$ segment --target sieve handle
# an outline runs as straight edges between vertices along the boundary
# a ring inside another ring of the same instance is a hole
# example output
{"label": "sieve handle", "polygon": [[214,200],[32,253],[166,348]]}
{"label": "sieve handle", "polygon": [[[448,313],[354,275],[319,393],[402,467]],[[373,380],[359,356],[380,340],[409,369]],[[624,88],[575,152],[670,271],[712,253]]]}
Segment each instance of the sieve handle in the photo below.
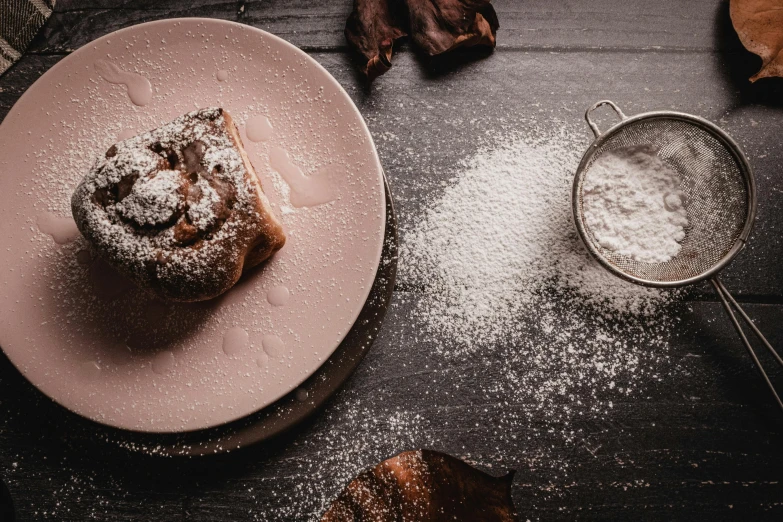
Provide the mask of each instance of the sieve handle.
{"label": "sieve handle", "polygon": [[593,132],[596,138],[600,137],[602,133],[595,122],[591,120],[590,115],[596,109],[604,105],[609,105],[619,117],[621,121],[627,119],[627,117],[615,103],[609,100],[602,100],[597,102],[586,111],[585,118],[589,126]]}
{"label": "sieve handle", "polygon": [[717,277],[713,277],[710,281],[715,288],[733,324],[751,357],[753,361],[761,373],[766,383],[776,400],[779,407],[783,410],[783,401],[780,397],[770,379],[754,350],[741,326],[731,306],[733,306],[753,332],[770,352],[781,367],[783,367],[783,359],[772,346],[732,296],[723,284]]}

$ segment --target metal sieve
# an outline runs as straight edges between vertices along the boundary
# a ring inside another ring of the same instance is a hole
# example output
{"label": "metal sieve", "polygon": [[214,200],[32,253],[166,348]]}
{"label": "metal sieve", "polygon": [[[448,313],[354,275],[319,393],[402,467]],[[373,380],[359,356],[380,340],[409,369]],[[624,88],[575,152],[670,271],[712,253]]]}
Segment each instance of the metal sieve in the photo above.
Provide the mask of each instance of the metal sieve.
{"label": "metal sieve", "polygon": [[[628,117],[610,100],[602,100],[586,110],[585,118],[596,138],[584,155],[576,172],[572,195],[572,206],[576,228],[590,254],[605,268],[617,276],[637,284],[655,287],[678,287],[710,279],[750,355],[782,410],[783,404],[743,330],[732,306],[783,367],[783,360],[760,332],[716,276],[743,248],[750,234],[755,217],[757,205],[755,183],[750,165],[735,141],[716,125],[700,117],[672,111],[655,111]],[[602,247],[596,240],[585,221],[583,209],[583,185],[596,161],[605,153],[633,146],[648,146],[670,168],[679,174],[689,223],[679,253],[668,261],[660,263],[642,262]],[[593,111],[604,104],[610,106],[622,121],[602,133],[590,116]]]}

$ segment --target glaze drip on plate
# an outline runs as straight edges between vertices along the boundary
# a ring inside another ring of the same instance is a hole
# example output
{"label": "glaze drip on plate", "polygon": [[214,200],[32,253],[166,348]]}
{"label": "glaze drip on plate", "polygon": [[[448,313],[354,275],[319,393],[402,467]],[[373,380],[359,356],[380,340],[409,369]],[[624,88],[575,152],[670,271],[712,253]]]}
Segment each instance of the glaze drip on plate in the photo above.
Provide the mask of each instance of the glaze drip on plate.
{"label": "glaze drip on plate", "polygon": [[263,348],[267,355],[271,358],[278,358],[282,355],[285,345],[281,338],[279,336],[272,334],[267,334],[262,337],[262,344]]}
{"label": "glaze drip on plate", "polygon": [[253,142],[260,142],[267,141],[272,137],[274,130],[270,122],[266,116],[254,116],[249,118],[245,127],[246,134],[249,140]]}
{"label": "glaze drip on plate", "polygon": [[287,151],[280,147],[273,147],[270,151],[270,163],[273,169],[278,172],[290,188],[290,203],[295,207],[313,207],[329,203],[336,198],[333,181],[328,170],[323,169],[310,176],[306,176],[301,169],[291,159]]}
{"label": "glaze drip on plate", "polygon": [[284,306],[288,301],[290,297],[290,291],[286,286],[280,285],[275,287],[274,287],[267,292],[267,299],[269,303],[275,306]]}
{"label": "glaze drip on plate", "polygon": [[239,355],[245,351],[249,345],[249,335],[247,331],[240,327],[235,327],[230,329],[224,334],[222,347],[225,354],[229,356],[234,356]]}
{"label": "glaze drip on plate", "polygon": [[109,83],[125,85],[129,97],[132,103],[138,106],[145,106],[152,100],[152,87],[150,81],[145,77],[139,74],[127,72],[121,69],[116,65],[106,60],[99,60],[95,62],[95,67],[101,77]]}
{"label": "glaze drip on plate", "polygon": [[51,236],[55,243],[62,245],[70,242],[79,237],[79,231],[73,218],[71,217],[60,217],[50,213],[46,213],[37,217],[37,225],[40,231]]}

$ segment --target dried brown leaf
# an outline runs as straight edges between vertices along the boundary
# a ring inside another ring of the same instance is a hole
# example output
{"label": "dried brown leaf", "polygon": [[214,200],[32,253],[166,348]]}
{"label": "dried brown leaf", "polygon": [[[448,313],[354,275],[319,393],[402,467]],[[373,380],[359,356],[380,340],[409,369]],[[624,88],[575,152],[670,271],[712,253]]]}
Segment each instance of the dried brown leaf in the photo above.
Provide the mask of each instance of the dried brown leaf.
{"label": "dried brown leaf", "polygon": [[741,41],[746,49],[762,58],[762,67],[760,71],[749,79],[752,83],[761,78],[777,76],[783,78],[783,0],[731,0],[730,7],[730,16],[735,29]]}
{"label": "dried brown leaf", "polygon": [[371,80],[390,69],[394,40],[410,34],[415,44],[431,57],[459,47],[480,46],[494,47],[496,32],[499,26],[497,16],[489,0],[354,0],[354,7],[346,23],[345,36],[350,45],[366,59],[362,72]]}
{"label": "dried brown leaf", "polygon": [[346,23],[345,36],[351,46],[364,56],[367,61],[363,68],[362,72],[371,80],[387,71],[391,66],[392,49],[394,41],[408,34],[402,29],[403,20],[399,12],[399,0],[354,0],[354,7]]}
{"label": "dried brown leaf", "polygon": [[496,13],[489,0],[406,0],[408,7],[411,37],[418,46],[431,56],[437,55],[459,47],[484,46],[495,47],[495,36],[499,25]]}
{"label": "dried brown leaf", "polygon": [[320,522],[354,522],[358,521],[391,522],[411,521],[424,522],[435,522],[459,520],[463,522],[513,522],[517,521],[510,493],[513,472],[501,477],[490,476],[449,455],[427,450],[419,450],[402,453],[361,474],[348,485],[323,516]]}

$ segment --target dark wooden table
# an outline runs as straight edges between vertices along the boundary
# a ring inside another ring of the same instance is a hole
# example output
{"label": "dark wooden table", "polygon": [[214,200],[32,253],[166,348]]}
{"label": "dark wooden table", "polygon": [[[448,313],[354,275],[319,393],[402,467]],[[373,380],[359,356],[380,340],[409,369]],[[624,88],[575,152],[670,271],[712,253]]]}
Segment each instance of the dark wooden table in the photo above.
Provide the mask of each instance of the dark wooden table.
{"label": "dark wooden table", "polygon": [[[476,389],[498,377],[504,362],[490,359],[480,367],[439,359],[410,316],[417,292],[399,287],[380,336],[359,370],[322,413],[279,440],[226,455],[194,459],[155,457],[84,435],[83,423],[39,395],[4,358],[0,359],[0,476],[10,492],[19,520],[141,520],[160,521],[314,520],[352,473],[400,451],[425,446],[464,457],[491,473],[517,468],[513,494],[521,519],[783,520],[783,415],[776,409],[710,289],[702,285],[675,312],[681,316],[667,356],[677,361],[676,371],[642,385],[646,393],[599,416],[584,403],[569,429],[576,434],[566,442],[544,418],[531,417],[518,437],[504,432],[504,417],[526,413],[527,404],[453,393],[455,389]],[[333,74],[352,96],[374,134],[403,225],[415,222],[424,203],[438,194],[452,167],[475,151],[478,134],[506,128],[537,114],[543,127],[581,121],[583,110],[597,99],[612,98],[630,114],[661,107],[696,113],[719,123],[743,145],[756,171],[760,198],[758,222],[749,247],[723,277],[774,344],[783,347],[783,242],[779,239],[783,220],[783,81],[746,82],[760,61],[742,49],[730,25],[727,0],[495,0],[501,26],[494,55],[461,54],[430,64],[404,45],[395,56],[393,69],[367,90],[354,72],[342,34],[351,1],[317,2],[310,0],[264,0],[259,2],[58,0],[55,13],[22,60],[0,79],[0,118],[38,77],[68,53],[109,32],[144,21],[178,16],[202,16],[234,20],[270,31],[303,48]],[[462,126],[440,124],[456,114],[476,122]]]}

